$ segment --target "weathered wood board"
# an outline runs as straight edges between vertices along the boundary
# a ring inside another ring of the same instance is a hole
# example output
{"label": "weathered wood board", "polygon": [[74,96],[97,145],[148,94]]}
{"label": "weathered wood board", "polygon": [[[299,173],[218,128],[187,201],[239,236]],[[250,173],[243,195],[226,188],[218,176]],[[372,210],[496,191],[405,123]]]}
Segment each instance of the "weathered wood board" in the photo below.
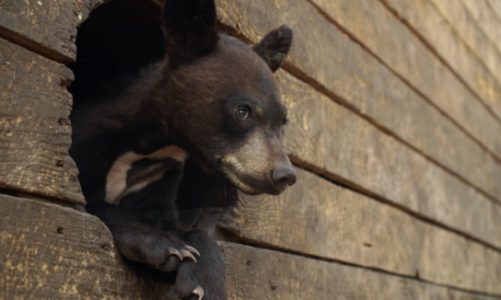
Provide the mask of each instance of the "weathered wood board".
{"label": "weathered wood board", "polygon": [[[400,86],[396,78],[392,85],[390,80],[386,80],[388,88],[383,87],[376,93],[370,90],[360,96],[356,96],[359,103],[355,103],[358,109],[362,106],[367,106],[368,101],[376,103],[368,109],[377,110],[369,112],[361,110],[386,128],[396,131],[396,134],[423,152],[468,180],[484,191],[501,199],[501,188],[495,179],[501,172],[499,166],[481,149],[471,141],[461,132],[446,120],[441,120],[442,116],[437,112],[422,103],[418,96],[409,89]],[[387,99],[394,100],[386,106],[366,99],[372,98]],[[409,126],[402,126],[402,113],[406,113]],[[399,100],[403,97],[412,100],[413,107]],[[369,74],[365,75],[367,84],[370,76],[389,76],[384,74]],[[307,39],[301,39],[295,44],[311,42]],[[90,7],[96,3],[78,4],[84,7]],[[351,79],[361,78],[364,74],[354,74],[358,77],[351,77]],[[451,147],[450,144],[460,144],[464,147]],[[361,58],[371,61],[370,56],[366,55]],[[389,115],[399,116],[398,120],[394,117],[389,117]],[[341,95],[347,99],[352,100],[349,96]],[[422,112],[423,108],[426,112],[418,114],[417,110]],[[341,53],[350,53],[347,51],[337,51]],[[257,21],[253,26],[260,26]],[[316,19],[323,18],[317,14]],[[427,119],[419,117],[428,115]],[[485,128],[496,128],[490,125]],[[29,28],[29,23],[23,26]],[[395,114],[389,109],[395,109]],[[334,26],[327,26],[334,30]],[[343,70],[344,74],[351,75]],[[367,87],[359,90],[365,91]],[[389,74],[390,78],[395,77]],[[428,128],[433,125],[433,129]],[[257,2],[256,6],[261,5]]]}
{"label": "weathered wood board", "polygon": [[286,130],[285,143],[297,162],[332,179],[347,183],[351,186],[361,187],[415,213],[476,237],[497,247],[501,247],[501,236],[499,232],[501,224],[501,207],[414,152],[396,140],[386,135],[370,124],[348,110],[338,105],[325,96],[311,89],[307,85],[284,72],[279,72],[278,79],[281,87],[284,102],[288,108],[290,122]]}
{"label": "weathered wood board", "polygon": [[37,201],[0,195],[0,274],[0,298],[5,299],[70,299],[173,299],[172,290],[169,286],[142,279],[130,270],[115,249],[110,232],[96,217],[75,210]]}
{"label": "weathered wood board", "polygon": [[389,9],[393,11],[418,34],[421,39],[425,40],[434,51],[453,69],[454,69],[465,82],[473,87],[475,91],[484,99],[488,101],[489,107],[495,112],[497,116],[501,116],[501,87],[501,80],[497,82],[496,78],[478,55],[468,47],[468,45],[450,25],[440,15],[428,0],[381,0],[386,4]]}
{"label": "weathered wood board", "polygon": [[248,196],[242,195],[236,211],[227,216],[221,226],[240,238],[254,244],[269,245],[273,247],[311,256],[338,260],[358,265],[375,268],[412,277],[418,274],[422,279],[450,286],[455,286],[470,290],[483,291],[501,295],[501,253],[461,236],[417,219],[398,209],[340,187],[307,172],[300,171],[298,179],[301,184],[292,187],[279,197],[267,196]]}
{"label": "weathered wood board", "polygon": [[[497,3],[482,2],[480,7],[470,7],[474,1],[466,0],[450,12],[442,10],[458,3],[373,1],[282,0],[278,1],[218,0],[221,21],[252,41],[256,41],[267,31],[286,22],[295,30],[295,46],[286,67],[278,76],[291,120],[285,141],[295,163],[302,167],[298,184],[277,198],[244,196],[238,206],[240,214],[228,216],[222,226],[232,239],[277,250],[267,250],[223,242],[230,299],[501,299],[501,183],[501,166],[492,156],[501,157],[501,123],[487,109],[500,116],[501,59],[491,33],[480,33],[496,21],[495,10],[485,11],[487,6],[500,7]],[[7,0],[0,2],[0,38],[0,69],[0,188],[75,203],[84,203],[77,180],[77,170],[68,154],[71,132],[68,116],[72,102],[66,88],[73,76],[66,67],[57,63],[74,61],[76,28],[100,0]],[[172,287],[136,276],[115,250],[109,231],[97,218],[69,208],[0,194],[0,298],[92,298],[174,299]],[[400,13],[421,34],[419,38],[389,11],[388,6]],[[455,74],[418,39],[429,36],[430,43]],[[303,169],[348,186],[342,188]],[[474,43],[489,41],[485,50]],[[475,92],[488,107],[475,98]]]}
{"label": "weathered wood board", "polygon": [[[170,287],[141,279],[128,269],[113,246],[109,232],[97,218],[74,210],[32,200],[0,195],[0,253],[3,258],[0,264],[0,297],[7,299],[29,297],[41,299],[51,298],[92,299],[112,298],[117,299],[175,299]],[[226,260],[226,276],[230,299],[321,299],[373,299],[375,294],[383,299],[489,299],[489,297],[442,287],[416,280],[403,278],[361,268],[258,249],[223,242],[222,246]]]}
{"label": "weathered wood board", "polygon": [[501,21],[501,2],[499,1],[487,1],[487,5],[488,5],[490,9],[492,9],[496,17]]}
{"label": "weathered wood board", "polygon": [[[469,91],[458,78],[454,76],[424,44],[382,5],[379,1],[349,0],[336,1],[322,0],[311,0],[345,28],[392,68],[421,92],[446,114],[450,116],[468,131],[481,140],[497,157],[501,159],[501,140],[497,132],[501,131],[501,114],[496,119],[484,105]],[[501,91],[489,99],[493,107],[501,109]],[[491,126],[490,136],[485,135]],[[496,140],[491,142],[492,137]]]}
{"label": "weathered wood board", "polygon": [[312,299],[321,300],[344,299],[438,299],[442,300],[493,299],[497,298],[462,291],[426,283],[417,280],[390,275],[375,271],[312,259],[234,244],[224,243],[223,248],[227,264],[227,281],[230,299],[237,300],[259,299],[264,300],[284,300],[295,299],[299,300]]}
{"label": "weathered wood board", "polygon": [[461,0],[466,9],[479,26],[480,30],[482,30],[498,53],[498,55],[501,55],[501,19],[497,16],[495,12],[489,4],[489,2],[500,2],[497,0]]}
{"label": "weathered wood board", "polygon": [[428,0],[446,21],[454,28],[469,47],[473,51],[484,61],[487,66],[501,83],[501,56],[499,52],[475,21],[462,2],[458,1]]}
{"label": "weathered wood board", "polygon": [[4,0],[0,2],[0,36],[8,39],[53,59],[60,62],[69,62],[75,59],[76,55],[76,48],[75,44],[77,31],[77,27],[87,16],[92,8],[102,1],[100,0],[29,0],[24,1],[14,0]]}
{"label": "weathered wood board", "polygon": [[72,80],[72,73],[64,66],[49,60],[0,38],[0,99],[1,103],[0,118],[0,187],[77,203],[84,203],[78,180],[76,167],[68,152],[71,142],[71,128],[69,118],[72,102],[71,96],[66,89],[67,84]]}
{"label": "weathered wood board", "polygon": [[[500,199],[501,189],[494,179],[485,174],[499,174],[499,166],[479,147],[450,122],[430,106],[400,80],[364,50],[353,42],[333,25],[329,23],[307,2],[301,2],[294,5],[288,5],[288,10],[281,10],[277,2],[263,1],[254,1],[250,4],[244,4],[240,1],[220,1],[222,21],[235,28],[241,28],[241,32],[254,41],[278,24],[289,23],[297,33],[291,59],[292,65],[324,85],[329,91],[344,99],[354,109],[386,130],[395,134],[424,153],[465,177],[486,189]],[[482,134],[489,133],[485,138],[491,141],[501,142],[499,122],[485,123],[491,127],[480,126],[478,119],[472,119],[471,122]],[[303,23],[305,13],[312,22]],[[321,43],[324,47],[310,47]],[[465,116],[470,117],[465,110]],[[476,117],[483,119],[483,115]]]}

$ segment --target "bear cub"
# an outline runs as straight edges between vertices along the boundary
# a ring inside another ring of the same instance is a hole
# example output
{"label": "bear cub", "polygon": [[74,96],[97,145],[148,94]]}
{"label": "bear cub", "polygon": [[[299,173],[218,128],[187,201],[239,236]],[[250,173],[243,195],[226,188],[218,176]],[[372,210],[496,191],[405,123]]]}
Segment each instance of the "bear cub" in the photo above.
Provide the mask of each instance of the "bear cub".
{"label": "bear cub", "polygon": [[70,153],[79,167],[81,186],[88,203],[87,209],[104,221],[109,228],[119,251],[128,259],[163,272],[176,272],[175,288],[179,297],[185,299],[227,299],[224,283],[224,271],[222,257],[218,246],[205,231],[197,229],[190,230],[179,226],[179,207],[187,197],[180,197],[180,186],[189,165],[201,170],[202,177],[220,176],[230,186],[248,194],[267,193],[277,195],[296,181],[295,171],[285,152],[281,141],[287,117],[272,73],[280,67],[291,46],[293,32],[285,25],[269,33],[255,46],[251,47],[236,39],[216,31],[216,12],[214,0],[165,0],[163,12],[166,52],[164,59],[145,68],[127,87],[78,107],[72,112],[73,144]]}

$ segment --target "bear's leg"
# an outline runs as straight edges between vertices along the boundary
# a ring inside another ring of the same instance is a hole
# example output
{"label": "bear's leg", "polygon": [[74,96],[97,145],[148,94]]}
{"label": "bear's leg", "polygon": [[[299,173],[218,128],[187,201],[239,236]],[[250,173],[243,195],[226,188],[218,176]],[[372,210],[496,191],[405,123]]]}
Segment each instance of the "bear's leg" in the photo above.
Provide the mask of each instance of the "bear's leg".
{"label": "bear's leg", "polygon": [[112,233],[115,244],[119,251],[129,260],[144,264],[160,271],[168,272],[172,272],[177,270],[181,262],[186,261],[191,261],[196,262],[200,252],[180,239],[181,233],[174,230],[165,230],[155,226],[139,221],[137,216],[127,208],[103,203],[98,204],[89,205],[87,209],[102,219],[106,224]]}
{"label": "bear's leg", "polygon": [[223,257],[220,249],[216,242],[208,236],[207,232],[202,230],[195,230],[186,234],[184,240],[199,249],[202,254],[198,259],[197,263],[190,261],[184,261],[179,267],[175,285],[178,296],[183,299],[210,300],[226,300],[227,296],[224,277],[225,278]]}
{"label": "bear's leg", "polygon": [[133,261],[148,265],[160,271],[169,272],[176,271],[181,263],[189,261],[195,264],[200,254],[195,248],[186,244],[180,239],[178,234],[156,229],[146,225],[133,223],[129,224],[112,225],[111,228],[116,246],[124,256]]}

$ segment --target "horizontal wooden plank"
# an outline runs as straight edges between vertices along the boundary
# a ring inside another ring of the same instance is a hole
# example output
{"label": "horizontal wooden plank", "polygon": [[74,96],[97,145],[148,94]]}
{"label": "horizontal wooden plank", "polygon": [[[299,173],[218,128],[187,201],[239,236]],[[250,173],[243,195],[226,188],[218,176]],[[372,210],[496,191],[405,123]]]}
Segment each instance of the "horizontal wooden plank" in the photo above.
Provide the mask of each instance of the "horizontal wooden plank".
{"label": "horizontal wooden plank", "polygon": [[499,1],[493,0],[495,1],[487,1],[488,6],[491,8],[498,19],[501,20],[501,2]]}
{"label": "horizontal wooden plank", "polygon": [[397,141],[382,132],[350,111],[338,105],[325,96],[313,90],[305,84],[284,72],[280,72],[278,78],[282,91],[284,102],[288,108],[290,122],[286,130],[285,142],[294,157],[304,165],[333,179],[347,182],[353,186],[359,186],[411,211],[476,237],[501,248],[501,207]]}
{"label": "horizontal wooden plank", "polygon": [[473,51],[484,61],[486,65],[495,76],[500,83],[501,81],[501,56],[496,48],[480,28],[461,1],[428,0],[447,22],[455,29],[458,34],[468,46]]}
{"label": "horizontal wooden plank", "polygon": [[22,299],[28,297],[34,299],[172,299],[172,290],[169,286],[139,278],[123,261],[113,245],[111,234],[102,222],[95,217],[75,210],[37,201],[0,195],[0,262],[0,299]]}
{"label": "horizontal wooden plank", "polygon": [[[291,56],[291,64],[322,84],[333,93],[342,97],[357,110],[386,129],[394,133],[413,146],[474,183],[501,199],[501,188],[498,184],[501,172],[500,166],[481,148],[449,121],[422,99],[411,89],[365,51],[323,18],[309,3],[303,2],[287,5],[288,9],[284,11],[277,2],[260,0],[245,4],[241,1],[220,1],[222,21],[234,28],[239,28],[244,35],[255,41],[270,29],[281,23],[288,23],[295,31],[295,42]],[[492,141],[501,139],[498,133],[501,129],[496,122],[488,123],[490,127],[481,129],[482,133],[489,132]],[[478,118],[483,119],[485,115],[477,116],[471,122],[479,123]],[[305,14],[310,22],[303,22]],[[321,43],[323,47],[310,47]],[[492,132],[495,127],[499,130]]]}
{"label": "horizontal wooden plank", "polygon": [[498,17],[495,12],[489,4],[487,0],[462,0],[461,2],[465,5],[466,9],[486,35],[497,51],[499,56],[501,56],[501,18]]}
{"label": "horizontal wooden plank", "polygon": [[59,199],[77,203],[84,203],[77,177],[78,172],[73,161],[69,156],[68,152],[71,142],[71,129],[69,118],[72,102],[71,96],[65,86],[72,80],[72,72],[64,66],[53,62],[7,41],[0,39],[0,97],[1,101],[0,120],[0,188],[11,189]]}
{"label": "horizontal wooden plank", "polygon": [[467,289],[501,294],[501,253],[458,235],[419,220],[400,210],[340,187],[307,172],[300,171],[297,184],[278,197],[270,196],[249,196],[241,195],[236,211],[227,216],[221,226],[235,235],[249,242],[268,245],[311,256],[333,259],[410,276],[418,274],[423,279],[442,284],[461,287]]}
{"label": "horizontal wooden plank", "polygon": [[76,58],[76,47],[74,43],[76,39],[77,27],[87,16],[92,8],[102,1],[100,0],[28,0],[24,1],[12,0],[5,0],[0,2],[0,36],[30,48],[37,52],[62,62],[69,62]]}
{"label": "horizontal wooden plank", "polygon": [[[114,248],[109,232],[97,218],[74,210],[36,201],[0,195],[0,253],[4,259],[0,262],[0,298],[53,298],[92,299],[115,298],[154,299],[174,299],[171,289],[167,286],[139,278],[124,264]],[[468,293],[363,269],[265,250],[258,250],[248,247],[223,242],[222,245],[226,259],[226,277],[231,299],[312,299],[332,299],[333,295],[350,299],[373,299],[375,294],[384,299],[489,299],[489,297]]]}
{"label": "horizontal wooden plank", "polygon": [[[501,159],[501,140],[498,134],[501,130],[501,89],[492,87],[492,93],[482,94],[499,112],[497,120],[489,111],[439,60],[425,45],[378,1],[350,0],[335,1],[323,0],[311,0],[360,40],[379,57],[420,91],[443,111],[454,119],[480,140],[494,153]],[[475,91],[482,91],[486,88],[480,85]]]}
{"label": "horizontal wooden plank", "polygon": [[418,0],[414,1],[410,0],[381,0],[392,10],[418,33],[440,56],[445,61],[484,99],[497,116],[501,116],[501,81],[497,81],[495,76],[490,71],[476,53],[472,51],[464,41],[457,33],[442,17],[433,7],[428,0]]}
{"label": "horizontal wooden plank", "polygon": [[229,291],[229,298],[233,300],[250,299],[274,300],[279,299],[316,299],[320,300],[343,299],[438,299],[445,300],[462,299],[494,299],[496,298],[466,292],[438,286],[411,279],[399,277],[359,268],[286,254],[228,243],[224,243],[223,247],[227,265],[227,283]]}

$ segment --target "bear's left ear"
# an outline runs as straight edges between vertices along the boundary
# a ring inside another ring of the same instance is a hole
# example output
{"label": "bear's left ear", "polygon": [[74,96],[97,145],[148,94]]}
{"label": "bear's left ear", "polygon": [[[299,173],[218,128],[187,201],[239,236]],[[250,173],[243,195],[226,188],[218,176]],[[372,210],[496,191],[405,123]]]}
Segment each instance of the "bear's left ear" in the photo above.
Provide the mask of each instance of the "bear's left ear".
{"label": "bear's left ear", "polygon": [[218,34],[216,30],[216,22],[217,18],[214,0],[164,0],[164,26],[166,33],[166,45],[170,63],[174,65],[178,65],[190,61],[213,51],[217,44],[218,38]]}
{"label": "bear's left ear", "polygon": [[281,66],[289,51],[291,47],[293,35],[292,31],[287,25],[283,25],[280,27],[270,32],[257,44],[253,47],[254,51],[258,53],[265,61],[273,72],[275,72]]}

